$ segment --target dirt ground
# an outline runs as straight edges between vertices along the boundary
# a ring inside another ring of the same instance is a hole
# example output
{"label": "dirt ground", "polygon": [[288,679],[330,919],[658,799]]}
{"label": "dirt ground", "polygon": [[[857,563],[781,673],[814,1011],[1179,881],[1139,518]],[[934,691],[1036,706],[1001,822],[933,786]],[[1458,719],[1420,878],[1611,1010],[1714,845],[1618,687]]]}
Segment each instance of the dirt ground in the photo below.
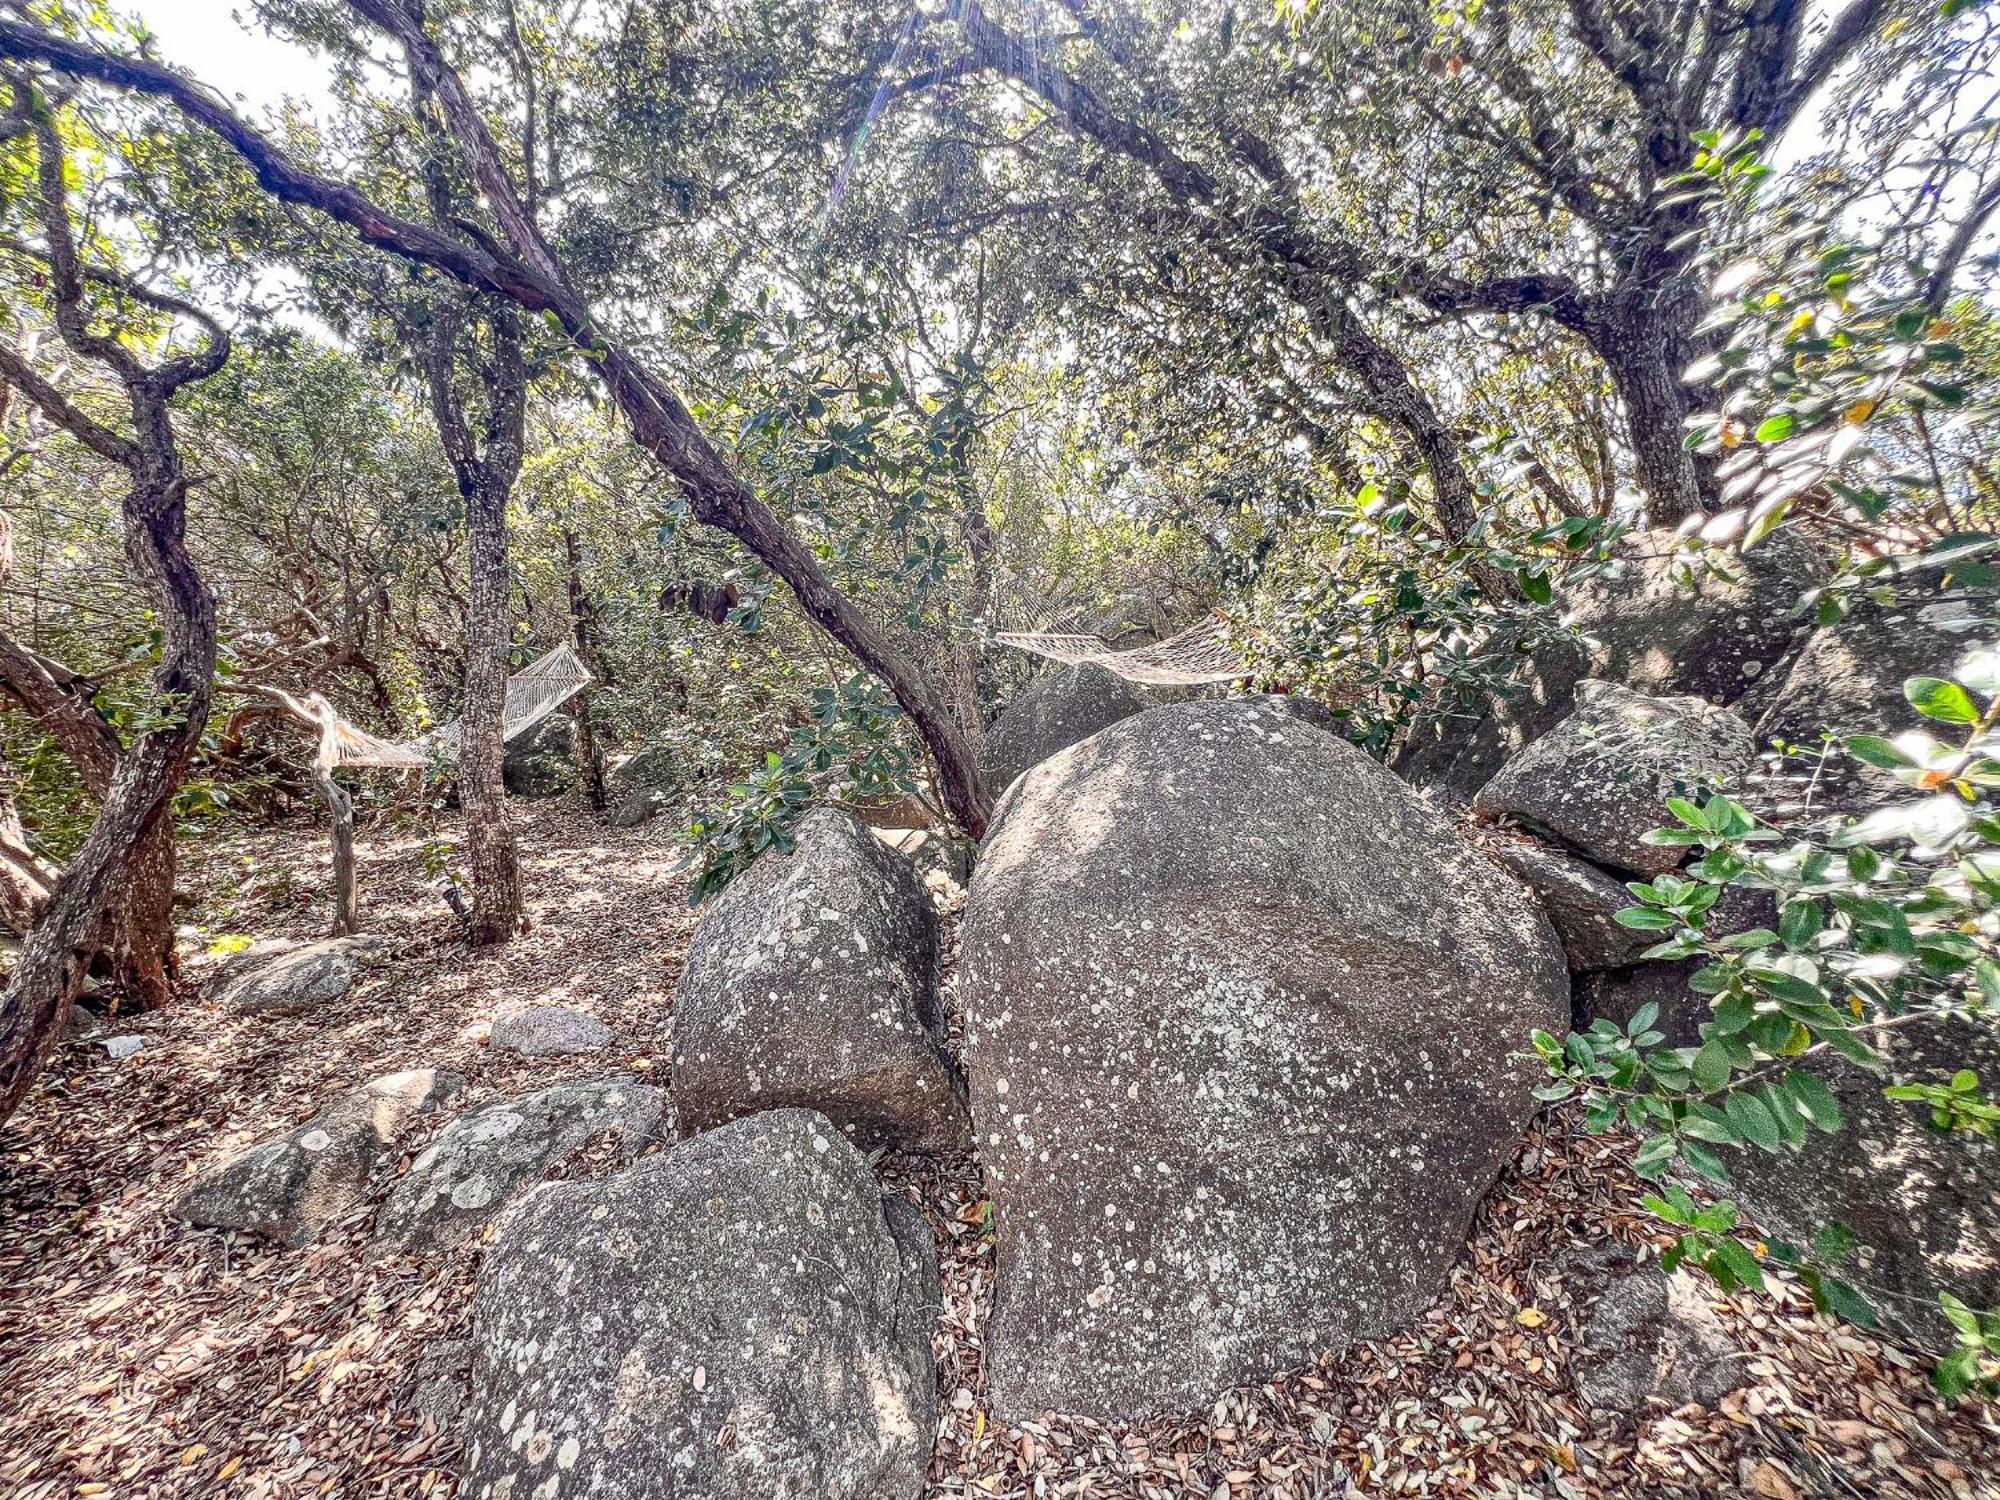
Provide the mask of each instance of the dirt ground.
{"label": "dirt ground", "polygon": [[[502,950],[470,956],[453,941],[451,916],[421,880],[416,839],[363,836],[364,927],[396,939],[396,960],[316,1015],[233,1018],[204,996],[213,958],[189,963],[190,992],[166,1014],[110,1021],[98,1034],[141,1034],[144,1050],[120,1062],[84,1036],[67,1042],[29,1101],[0,1132],[0,1500],[110,1497],[452,1496],[471,1297],[481,1247],[372,1262],[362,1252],[372,1204],[309,1249],[286,1250],[177,1223],[171,1205],[184,1184],[230,1155],[308,1117],[341,1091],[388,1070],[435,1064],[467,1075],[466,1094],[407,1144],[412,1156],[455,1110],[566,1078],[629,1073],[663,1085],[672,987],[692,927],[664,821],[626,832],[603,828],[581,808],[543,803],[520,814],[531,932]],[[1635,1427],[1590,1416],[1569,1380],[1574,1324],[1550,1269],[1565,1249],[1609,1233],[1650,1245],[1617,1142],[1586,1137],[1561,1113],[1536,1126],[1484,1208],[1446,1294],[1417,1327],[1224,1396],[1208,1411],[1120,1430],[1075,1419],[1007,1428],[987,1420],[980,1354],[993,1267],[989,1215],[973,1163],[888,1162],[888,1184],[923,1201],[940,1242],[947,1294],[938,1333],[939,1433],[931,1496],[1316,1500],[1350,1495],[1875,1497],[2000,1495],[2000,1420],[1990,1406],[1944,1407],[1929,1391],[1923,1358],[1818,1318],[1795,1286],[1716,1304],[1745,1356],[1749,1384],[1712,1411],[1655,1412]],[[225,935],[317,937],[325,920],[326,846],[308,830],[214,837],[187,851],[184,886],[207,893],[189,917],[192,949]],[[598,1014],[617,1034],[613,1049],[590,1057],[528,1060],[490,1053],[483,1028],[504,1006],[556,1002]]]}

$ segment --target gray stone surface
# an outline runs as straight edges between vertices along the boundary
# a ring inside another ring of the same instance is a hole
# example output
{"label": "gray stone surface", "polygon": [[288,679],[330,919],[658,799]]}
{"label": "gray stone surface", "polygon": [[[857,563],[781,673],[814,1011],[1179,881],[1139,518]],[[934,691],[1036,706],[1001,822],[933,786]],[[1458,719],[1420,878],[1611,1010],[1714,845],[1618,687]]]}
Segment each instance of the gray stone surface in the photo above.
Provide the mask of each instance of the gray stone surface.
{"label": "gray stone surface", "polygon": [[642,747],[606,774],[607,821],[614,827],[635,827],[666,811],[686,782],[679,754],[670,746],[656,745]]}
{"label": "gray stone surface", "polygon": [[493,1021],[489,1039],[494,1049],[530,1056],[571,1055],[599,1050],[610,1043],[614,1034],[604,1022],[591,1014],[562,1006],[528,1006],[505,1011]]}
{"label": "gray stone surface", "polygon": [[110,1061],[122,1061],[136,1055],[147,1046],[147,1037],[133,1032],[102,1038],[99,1043]]}
{"label": "gray stone surface", "polygon": [[681,1131],[690,1134],[744,1114],[786,1106],[818,1109],[861,1145],[940,1151],[965,1143],[968,1126],[962,1084],[943,1049],[944,1021],[937,994],[937,916],[910,865],[846,811],[822,806],[799,821],[794,853],[765,855],[709,902],[679,981],[672,1027],[672,1078]]}
{"label": "gray stone surface", "polygon": [[474,1388],[467,1434],[465,1500],[527,1500],[568,1495],[689,1500],[917,1500],[933,1444],[936,1381],[930,1346],[936,1300],[935,1267],[914,1270],[885,1219],[882,1196],[864,1160],[822,1116],[789,1109],[741,1119],[605,1179],[551,1184],[530,1195],[503,1223],[485,1259],[476,1296]]}
{"label": "gray stone surface", "polygon": [[982,773],[990,792],[997,798],[1027,769],[1108,726],[1144,710],[1148,704],[1133,685],[1102,667],[1051,665],[1020,690],[986,733],[981,757]]}
{"label": "gray stone surface", "polygon": [[221,970],[225,985],[218,999],[223,1006],[247,1014],[295,1015],[311,1012],[345,995],[363,970],[385,962],[392,947],[389,938],[364,934],[310,943],[283,941],[256,945],[231,959]]}
{"label": "gray stone surface", "polygon": [[[1813,544],[1787,528],[1736,560],[1733,579],[1705,571],[1690,581],[1682,577],[1671,532],[1637,532],[1622,542],[1620,567],[1557,598],[1575,637],[1522,652],[1511,695],[1478,694],[1470,704],[1451,703],[1416,726],[1395,760],[1398,771],[1455,805],[1470,799],[1502,766],[1570,713],[1577,682],[1595,677],[1654,695],[1695,695],[1727,706],[1788,664],[1808,628],[1795,610],[1802,593],[1822,581],[1827,565]],[[1505,639],[1487,647],[1502,652],[1518,649]]]}
{"label": "gray stone surface", "polygon": [[1568,984],[1556,936],[1525,889],[1462,841],[1446,819],[1365,753],[1267,704],[1238,699],[1161,707],[1102,731],[1023,776],[979,863],[964,919],[960,976],[975,1121],[1001,1239],[987,1363],[996,1415],[1014,1421],[1050,1408],[1113,1419],[1204,1403],[1224,1388],[1403,1325],[1441,1289],[1474,1211],[1533,1109],[1529,1032],[1566,1029]]}
{"label": "gray stone surface", "polygon": [[1626,929],[1615,922],[1615,912],[1639,904],[1622,881],[1582,859],[1542,843],[1509,840],[1495,844],[1490,851],[1537,893],[1556,930],[1572,973],[1632,965],[1646,949],[1657,943],[1659,934]]}
{"label": "gray stone surface", "polygon": [[1574,712],[1511,760],[1477,793],[1472,806],[1481,816],[1510,815],[1537,831],[1547,833],[1599,865],[1646,874],[1664,873],[1683,861],[1686,848],[1645,844],[1646,832],[1674,822],[1664,803],[1675,794],[1698,801],[1716,786],[1738,784],[1755,762],[1755,743],[1739,716],[1694,697],[1653,697],[1593,679],[1577,684]]}
{"label": "gray stone surface", "polygon": [[668,792],[658,789],[640,787],[618,796],[609,806],[604,818],[609,825],[616,828],[637,827],[666,811],[671,805],[671,797]]}
{"label": "gray stone surface", "polygon": [[179,1199],[179,1216],[197,1225],[242,1230],[294,1246],[309,1242],[364,1201],[372,1174],[417,1118],[437,1108],[461,1088],[463,1080],[449,1073],[418,1069],[378,1077],[350,1092],[302,1126],[250,1149],[202,1177]]}
{"label": "gray stone surface", "polygon": [[1949,1289],[1974,1308],[2000,1305],[2000,1139],[1930,1129],[1928,1106],[1884,1099],[1883,1087],[1899,1082],[1944,1082],[1959,1068],[1971,1068],[1989,1088],[2000,1078],[2000,1019],[1989,1012],[1883,1033],[1891,1063],[1880,1077],[1838,1058],[1810,1063],[1839,1099],[1845,1124],[1838,1136],[1814,1135],[1811,1160],[1744,1149],[1730,1152],[1731,1194],[1767,1232],[1804,1246],[1826,1222],[1842,1222],[1853,1230],[1862,1248],[1840,1273],[1864,1292],[1891,1327],[1936,1349],[1950,1348],[1953,1336],[1938,1307],[1937,1292]]}
{"label": "gray stone surface", "polygon": [[576,785],[579,778],[574,721],[567,713],[555,713],[506,748],[502,770],[505,787],[513,795],[534,799],[557,797]]}
{"label": "gray stone surface", "polygon": [[453,1120],[417,1158],[386,1199],[376,1223],[376,1253],[430,1251],[454,1245],[498,1216],[510,1201],[542,1179],[561,1160],[601,1134],[614,1133],[621,1154],[629,1160],[659,1135],[664,1102],[662,1091],[624,1079],[552,1086],[520,1097],[487,1104]]}
{"label": "gray stone surface", "polygon": [[[1776,742],[1816,749],[1828,732],[1893,734],[1927,725],[1905,697],[1904,680],[1917,675],[1948,677],[1971,646],[1993,643],[1996,597],[1988,593],[1952,592],[1908,595],[1891,605],[1864,598],[1842,622],[1814,630],[1788,669],[1747,694],[1741,709],[1754,725],[1760,743]],[[1815,801],[1821,806],[1852,807],[1899,789],[1892,775],[1837,755],[1818,769]]]}
{"label": "gray stone surface", "polygon": [[1620,1246],[1578,1252],[1565,1259],[1559,1271],[1569,1306],[1586,1308],[1577,1332],[1572,1371],[1579,1394],[1592,1409],[1614,1412],[1625,1418],[1644,1418],[1655,1405],[1670,1410],[1694,1403],[1710,1407],[1747,1382],[1746,1355],[1735,1344],[1708,1300],[1706,1287],[1687,1271],[1666,1272],[1656,1260],[1643,1263],[1627,1248]]}

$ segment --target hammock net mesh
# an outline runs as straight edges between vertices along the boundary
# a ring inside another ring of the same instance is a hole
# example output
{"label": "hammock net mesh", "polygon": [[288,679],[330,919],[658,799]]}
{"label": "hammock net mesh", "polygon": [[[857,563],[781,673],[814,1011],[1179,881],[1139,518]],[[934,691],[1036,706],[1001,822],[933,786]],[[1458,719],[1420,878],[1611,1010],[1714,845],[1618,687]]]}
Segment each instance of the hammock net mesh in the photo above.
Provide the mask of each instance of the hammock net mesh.
{"label": "hammock net mesh", "polygon": [[1098,635],[1039,632],[998,632],[996,641],[1067,664],[1100,666],[1130,681],[1162,686],[1193,685],[1231,681],[1249,674],[1238,648],[1229,640],[1229,619],[1219,612],[1168,639],[1122,652]]}
{"label": "hammock net mesh", "polygon": [[[327,765],[421,770],[435,759],[456,759],[462,739],[461,723],[455,719],[407,742],[388,742],[365,732],[343,719],[315,694],[312,709],[322,725],[320,760]],[[566,643],[512,674],[506,682],[502,730],[504,742],[511,742],[532,730],[594,679],[571,646]]]}

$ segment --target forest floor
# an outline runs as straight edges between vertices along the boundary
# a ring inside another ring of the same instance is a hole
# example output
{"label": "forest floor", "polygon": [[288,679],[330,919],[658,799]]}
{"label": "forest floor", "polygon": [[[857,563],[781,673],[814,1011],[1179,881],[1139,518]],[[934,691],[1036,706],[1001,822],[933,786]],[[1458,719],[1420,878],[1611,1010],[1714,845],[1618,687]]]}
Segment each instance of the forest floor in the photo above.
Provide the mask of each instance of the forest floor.
{"label": "forest floor", "polygon": [[[0,1498],[451,1496],[459,1452],[452,1412],[462,1393],[478,1247],[371,1262],[364,1252],[370,1205],[309,1249],[287,1250],[175,1222],[173,1199],[194,1176],[376,1074],[413,1066],[447,1066],[471,1080],[459,1108],[569,1078],[632,1072],[664,1086],[671,990],[696,917],[685,905],[665,822],[609,831],[579,808],[544,803],[520,813],[531,932],[499,951],[467,956],[439,899],[419,880],[416,840],[363,834],[364,927],[397,940],[397,959],[318,1014],[235,1018],[202,993],[214,961],[190,963],[191,991],[169,1012],[110,1023],[146,1045],[121,1062],[83,1038],[67,1041],[29,1101],[0,1132]],[[971,1161],[888,1163],[889,1183],[925,1202],[946,1269],[933,1497],[1129,1497],[1133,1500],[1293,1500],[1350,1495],[1887,1497],[2000,1495],[2000,1422],[1990,1407],[1945,1408],[1930,1392],[1923,1358],[1816,1317],[1796,1286],[1716,1303],[1747,1359],[1748,1384],[1711,1411],[1655,1412],[1635,1427],[1591,1417],[1569,1379],[1574,1319],[1549,1269],[1568,1248],[1604,1234],[1646,1243],[1622,1149],[1556,1113],[1533,1130],[1484,1207],[1445,1294],[1416,1327],[1225,1396],[1203,1413],[1118,1430],[1076,1419],[1010,1428],[987,1421],[980,1364],[993,1252],[983,1192]],[[187,851],[186,887],[208,893],[189,918],[200,935],[318,936],[325,917],[326,845],[312,832],[280,830],[207,839]],[[609,1053],[525,1060],[487,1050],[484,1027],[503,1006],[554,1002],[597,1013],[617,1034]],[[442,1116],[406,1145],[417,1152]]]}

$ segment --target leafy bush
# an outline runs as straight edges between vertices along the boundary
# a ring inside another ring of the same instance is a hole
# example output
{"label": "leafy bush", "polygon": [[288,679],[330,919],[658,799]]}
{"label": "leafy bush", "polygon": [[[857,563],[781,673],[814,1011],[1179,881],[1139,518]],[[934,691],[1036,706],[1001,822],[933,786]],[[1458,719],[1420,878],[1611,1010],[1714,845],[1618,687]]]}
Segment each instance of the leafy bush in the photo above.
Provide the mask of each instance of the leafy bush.
{"label": "leafy bush", "polygon": [[[1639,904],[1617,913],[1621,925],[1661,937],[1646,958],[1704,960],[1689,982],[1712,1011],[1695,1048],[1665,1046],[1650,1004],[1623,1027],[1604,1019],[1562,1041],[1542,1032],[1534,1040],[1553,1078],[1538,1093],[1547,1100],[1581,1097],[1589,1130],[1630,1127],[1641,1137],[1634,1165],[1655,1179],[1679,1164],[1720,1187],[1730,1181],[1723,1148],[1806,1153],[1816,1132],[1837,1133],[1844,1123],[1834,1094],[1803,1062],[1830,1053],[1878,1074],[1885,1066],[1880,1044],[1890,1032],[1955,1016],[1991,1017],[2000,999],[2000,761],[2000,649],[1970,651],[1951,680],[1917,676],[1905,684],[1909,701],[1944,732],[1846,736],[1844,750],[1915,792],[1817,838],[1788,837],[1727,796],[1669,802],[1675,822],[1648,835],[1649,842],[1701,851],[1683,872],[1629,885]],[[1700,1265],[1728,1288],[1763,1284],[1755,1255],[1734,1234],[1736,1209],[1727,1199],[1703,1208],[1681,1187],[1645,1199],[1653,1213],[1684,1230],[1671,1259]],[[2000,1111],[1972,1069],[1890,1087],[1886,1096],[1922,1106],[1933,1128],[1995,1134]],[[1829,1224],[1809,1248],[1774,1246],[1776,1257],[1799,1268],[1818,1306],[1859,1321],[1874,1321],[1864,1298],[1833,1273],[1855,1248],[1846,1229]],[[1936,1372],[1942,1390],[2000,1389],[1994,1316],[1946,1304],[1962,1345]],[[1710,917],[1728,886],[1769,893],[1778,925],[1733,932],[1712,930]]]}
{"label": "leafy bush", "polygon": [[730,789],[731,804],[715,812],[696,816],[685,836],[689,851],[684,867],[695,871],[689,897],[692,905],[719,891],[765,851],[791,852],[795,822],[823,795],[851,798],[917,794],[914,760],[904,738],[901,709],[867,673],[856,673],[837,686],[813,690],[809,722],[795,729],[787,749],[768,753],[762,766]]}

